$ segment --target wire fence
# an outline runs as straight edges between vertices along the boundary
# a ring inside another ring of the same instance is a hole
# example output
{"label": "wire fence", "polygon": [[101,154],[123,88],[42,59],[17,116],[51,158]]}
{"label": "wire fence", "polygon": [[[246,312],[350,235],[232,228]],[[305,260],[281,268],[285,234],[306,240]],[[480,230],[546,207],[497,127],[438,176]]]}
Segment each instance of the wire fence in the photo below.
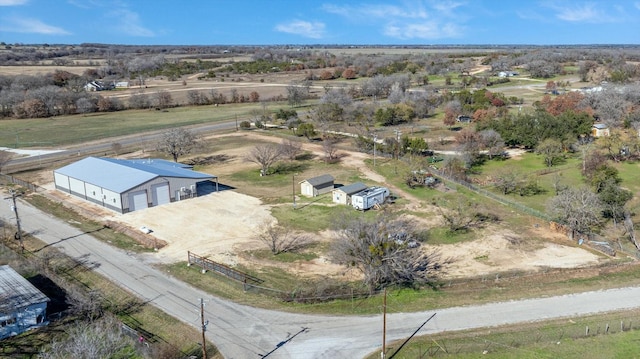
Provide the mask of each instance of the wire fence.
{"label": "wire fence", "polygon": [[[578,319],[567,319],[550,324],[530,324],[519,327],[512,327],[504,329],[498,329],[474,335],[449,333],[447,337],[430,336],[419,339],[403,349],[395,358],[440,358],[464,356],[475,357],[490,355],[529,358],[550,358],[575,357],[578,352],[584,353],[584,342],[580,339],[590,339],[588,346],[590,355],[587,357],[613,357],[612,353],[606,344],[600,345],[593,345],[599,336],[604,344],[608,342],[601,337],[632,331],[640,330],[640,313],[636,312],[630,314],[625,312]],[[399,344],[387,345],[389,354],[395,352]]]}
{"label": "wire fence", "polygon": [[32,191],[37,193],[40,192],[44,192],[46,189],[35,184],[20,179],[13,176],[4,174],[0,174],[0,183],[8,184],[9,183],[15,184],[26,188]]}

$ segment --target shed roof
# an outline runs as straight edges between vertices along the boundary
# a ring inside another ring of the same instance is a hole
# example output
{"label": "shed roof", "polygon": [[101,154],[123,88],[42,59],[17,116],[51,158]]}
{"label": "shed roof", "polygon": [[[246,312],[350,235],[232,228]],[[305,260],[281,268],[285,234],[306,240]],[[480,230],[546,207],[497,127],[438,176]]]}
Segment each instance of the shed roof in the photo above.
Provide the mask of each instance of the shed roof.
{"label": "shed roof", "polygon": [[14,312],[24,307],[31,305],[49,301],[50,299],[7,264],[0,267],[0,313],[6,314]]}
{"label": "shed roof", "polygon": [[597,129],[606,129],[609,127],[605,124],[597,123],[599,124],[594,124],[593,127]]}
{"label": "shed roof", "polygon": [[334,191],[341,191],[347,194],[347,195],[351,195],[362,191],[368,188],[364,183],[360,182],[357,182],[352,184],[336,188]]}
{"label": "shed roof", "polygon": [[304,180],[299,183],[306,182],[312,185],[312,186],[316,186],[324,184],[331,183],[335,180],[333,176],[328,174],[324,174],[324,175],[319,176]]}
{"label": "shed roof", "polygon": [[89,157],[58,169],[53,171],[119,193],[123,192],[157,177],[171,177],[197,179],[214,179],[216,176],[190,170],[190,166],[159,159],[136,159],[128,160],[108,158]]}

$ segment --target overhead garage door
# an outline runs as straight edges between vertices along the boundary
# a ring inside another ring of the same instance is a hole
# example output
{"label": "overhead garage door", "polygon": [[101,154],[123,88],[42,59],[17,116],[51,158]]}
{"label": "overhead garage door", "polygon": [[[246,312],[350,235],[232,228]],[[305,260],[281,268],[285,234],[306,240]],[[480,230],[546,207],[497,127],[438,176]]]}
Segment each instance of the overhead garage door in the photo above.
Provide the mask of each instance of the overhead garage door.
{"label": "overhead garage door", "polygon": [[152,186],[153,200],[153,205],[155,206],[165,204],[170,202],[169,183],[165,183]]}
{"label": "overhead garage door", "polygon": [[130,209],[129,209],[131,212],[137,210],[144,209],[148,207],[147,197],[146,190],[142,190],[134,192],[133,192],[129,194],[129,204]]}

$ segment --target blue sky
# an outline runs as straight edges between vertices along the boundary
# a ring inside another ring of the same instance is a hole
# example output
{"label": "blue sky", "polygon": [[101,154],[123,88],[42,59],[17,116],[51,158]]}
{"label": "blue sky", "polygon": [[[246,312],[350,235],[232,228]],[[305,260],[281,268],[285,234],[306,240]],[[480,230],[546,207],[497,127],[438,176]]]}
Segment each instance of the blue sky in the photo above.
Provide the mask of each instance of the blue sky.
{"label": "blue sky", "polygon": [[601,44],[640,44],[640,0],[403,0],[370,1],[324,0],[123,0],[0,0],[0,41],[10,44],[77,44],[87,42],[117,44],[160,45],[238,45],[315,44],[411,45],[436,44],[526,44],[542,45]]}

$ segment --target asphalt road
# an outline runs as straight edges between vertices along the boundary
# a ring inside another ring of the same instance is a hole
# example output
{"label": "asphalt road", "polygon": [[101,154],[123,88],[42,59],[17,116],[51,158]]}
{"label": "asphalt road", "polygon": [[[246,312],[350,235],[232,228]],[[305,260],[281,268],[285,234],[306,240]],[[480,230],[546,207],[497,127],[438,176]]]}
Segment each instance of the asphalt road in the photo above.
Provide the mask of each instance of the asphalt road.
{"label": "asphalt road", "polygon": [[[219,349],[225,358],[360,358],[380,348],[382,337],[382,316],[327,316],[295,314],[252,308],[217,298],[190,286],[144,263],[137,255],[114,248],[75,228],[19,200],[18,207],[22,228],[45,242],[82,261],[98,273],[108,278],[137,296],[184,322],[200,329],[199,305],[200,297],[205,299],[205,317],[208,321],[207,336]],[[438,313],[418,334],[424,334],[541,320],[640,307],[640,286],[553,297],[442,309],[427,312],[390,314],[387,318],[387,341],[406,338],[433,314]],[[15,217],[6,193],[1,193],[0,216],[5,222],[15,222]]]}

